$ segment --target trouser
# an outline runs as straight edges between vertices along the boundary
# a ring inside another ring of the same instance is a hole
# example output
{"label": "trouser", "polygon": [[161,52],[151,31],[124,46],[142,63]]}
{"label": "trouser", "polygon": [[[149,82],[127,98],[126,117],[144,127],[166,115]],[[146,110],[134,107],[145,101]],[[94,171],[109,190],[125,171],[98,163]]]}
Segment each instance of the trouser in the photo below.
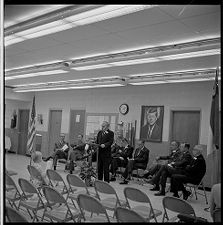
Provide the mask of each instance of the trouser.
{"label": "trouser", "polygon": [[167,178],[167,177],[171,177],[174,174],[184,174],[184,171],[182,169],[178,168],[174,168],[170,166],[166,165],[162,165],[158,172],[157,173],[152,179],[153,183],[157,186],[161,185],[161,191],[165,191],[166,184]]}
{"label": "trouser", "polygon": [[105,156],[102,154],[98,154],[98,160],[97,164],[98,174],[98,180],[103,180],[103,176],[104,177],[104,181],[108,182],[108,184],[110,180],[109,177],[109,168],[111,160],[111,157]]}
{"label": "trouser", "polygon": [[69,159],[70,161],[70,171],[73,171],[74,169],[74,162],[76,162],[78,160],[82,159],[83,157],[82,151],[81,153],[79,150],[74,150],[72,151],[71,151]]}
{"label": "trouser", "polygon": [[116,174],[116,170],[117,172],[118,167],[126,167],[128,161],[127,161],[123,159],[117,158],[119,157],[115,157],[111,159],[111,166],[110,170],[113,176],[117,175]]}
{"label": "trouser", "polygon": [[53,154],[52,156],[53,160],[53,165],[55,169],[56,167],[58,158],[59,159],[66,159],[67,161],[68,153],[63,151],[64,150],[56,150]]}
{"label": "trouser", "polygon": [[125,170],[122,175],[124,178],[125,179],[127,179],[130,174],[131,174],[134,169],[139,169],[137,168],[142,169],[146,169],[146,166],[143,166],[142,163],[138,163],[134,161],[136,160],[130,160],[132,159],[128,160],[127,166],[126,166]]}
{"label": "trouser", "polygon": [[158,172],[162,165],[160,164],[154,164],[156,165],[152,165],[149,169],[148,172],[143,175],[145,176],[143,177],[148,178],[149,175],[153,175],[152,176]]}

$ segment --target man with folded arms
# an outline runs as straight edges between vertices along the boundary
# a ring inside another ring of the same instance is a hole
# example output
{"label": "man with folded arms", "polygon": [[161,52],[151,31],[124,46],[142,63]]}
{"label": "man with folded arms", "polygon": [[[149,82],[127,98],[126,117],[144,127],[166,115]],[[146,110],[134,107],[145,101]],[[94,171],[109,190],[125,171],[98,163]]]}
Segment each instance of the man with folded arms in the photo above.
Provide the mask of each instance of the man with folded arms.
{"label": "man with folded arms", "polygon": [[[166,185],[167,177],[171,177],[174,174],[183,174],[183,172],[186,166],[191,163],[192,157],[189,151],[190,145],[191,144],[186,143],[182,143],[180,146],[181,156],[180,156],[178,161],[172,162],[166,165],[162,165],[161,167],[155,176],[147,182],[154,185],[154,188],[150,189],[150,190],[154,191],[156,190],[160,192],[155,193],[156,196],[164,196],[165,194],[165,189]],[[161,190],[160,191],[160,186],[161,186]]]}
{"label": "man with folded arms", "polygon": [[146,169],[148,163],[149,157],[149,148],[148,150],[145,146],[145,141],[143,140],[138,140],[138,147],[135,151],[133,158],[128,160],[128,163],[122,176],[123,176],[124,180],[119,184],[128,184],[128,181],[133,170],[136,169],[140,168],[141,169]]}
{"label": "man with folded arms", "polygon": [[188,183],[198,185],[201,181],[206,172],[206,165],[205,160],[202,154],[203,149],[201,145],[195,145],[192,151],[193,157],[189,165],[187,165],[183,173],[184,174],[173,174],[171,178],[171,187],[173,193],[174,193],[173,197],[179,197],[178,192],[178,191],[182,191],[184,200],[187,200],[188,196],[192,193],[188,191],[187,191],[184,186],[183,184]]}
{"label": "man with folded arms", "polygon": [[133,149],[134,151],[133,147],[128,144],[128,140],[124,138],[122,141],[122,147],[118,149],[118,151],[112,155],[111,167],[110,170],[112,174],[110,181],[114,181],[116,180],[115,175],[116,177],[116,172],[119,166],[120,167],[126,167],[128,163],[128,159],[131,159],[132,157]]}

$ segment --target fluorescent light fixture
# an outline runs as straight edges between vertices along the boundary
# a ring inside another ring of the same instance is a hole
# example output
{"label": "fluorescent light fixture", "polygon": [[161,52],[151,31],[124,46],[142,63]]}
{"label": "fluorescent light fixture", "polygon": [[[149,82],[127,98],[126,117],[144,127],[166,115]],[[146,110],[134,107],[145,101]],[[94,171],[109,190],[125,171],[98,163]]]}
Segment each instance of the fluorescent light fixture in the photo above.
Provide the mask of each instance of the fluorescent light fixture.
{"label": "fluorescent light fixture", "polygon": [[[73,27],[80,26],[97,22],[120,16],[125,15],[150,8],[157,6],[155,5],[106,5],[102,6],[92,5],[87,5],[83,7],[79,6],[80,10],[74,7],[69,9],[65,8],[64,12],[60,12],[60,14],[55,15],[52,21],[52,15],[47,18],[42,15],[43,19],[40,16],[39,21],[34,21],[34,23],[30,25],[28,20],[26,25],[23,21],[23,26],[17,27],[13,30],[13,28],[8,27],[5,32],[5,34],[10,36],[15,34],[25,39],[18,39],[14,42],[5,39],[5,45],[7,46],[24,40],[38,37],[54,33],[73,28]],[[85,12],[82,12],[77,13],[78,10],[83,11],[84,8]],[[29,29],[23,29],[27,27]],[[42,24],[44,20],[44,25]]]}
{"label": "fluorescent light fixture", "polygon": [[139,11],[154,7],[156,5],[107,5],[102,7],[85,12],[72,16],[65,18],[66,20],[76,24],[77,25],[84,25],[109,19],[116,17],[133,13]]}
{"label": "fluorescent light fixture", "polygon": [[165,81],[149,81],[147,82],[129,82],[128,84],[134,85],[138,85],[136,86],[141,85],[155,84],[162,84],[167,82]]}
{"label": "fluorescent light fixture", "polygon": [[79,86],[75,86],[65,87],[67,86],[61,87],[45,88],[40,88],[34,89],[36,88],[28,89],[18,89],[16,90],[15,88],[14,92],[34,92],[43,91],[60,90],[77,89],[88,89],[95,88],[112,87],[120,87],[125,85],[123,84],[103,84],[99,85],[93,85]]}
{"label": "fluorescent light fixture", "polygon": [[13,35],[5,37],[5,46],[11,45],[17,43],[21,42],[25,40],[26,40],[26,38],[17,36],[16,35]]}
{"label": "fluorescent light fixture", "polygon": [[31,77],[42,76],[56,74],[66,73],[69,71],[61,70],[57,69],[59,70],[46,71],[40,72],[36,72],[27,74],[23,74],[12,76],[5,76],[5,80],[9,80],[18,79]]}
{"label": "fluorescent light fixture", "polygon": [[71,69],[78,70],[89,70],[93,69],[104,68],[114,66],[121,66],[132,65],[148,63],[163,61],[170,60],[184,59],[189,58],[207,56],[220,54],[220,49],[209,49],[211,50],[194,51],[193,53],[193,51],[186,53],[182,53],[156,57],[152,57],[137,59],[127,60],[123,60],[115,62],[110,62],[105,64],[101,64],[89,65],[83,66],[71,67]]}

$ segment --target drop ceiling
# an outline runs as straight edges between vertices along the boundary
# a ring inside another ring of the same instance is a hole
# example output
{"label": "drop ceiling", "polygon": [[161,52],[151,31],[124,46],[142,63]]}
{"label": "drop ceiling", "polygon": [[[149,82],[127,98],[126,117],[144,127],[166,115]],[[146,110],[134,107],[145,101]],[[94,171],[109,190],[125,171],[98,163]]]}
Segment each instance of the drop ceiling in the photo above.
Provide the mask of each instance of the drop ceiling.
{"label": "drop ceiling", "polygon": [[[125,15],[89,24],[31,39],[10,45],[5,46],[5,70],[9,71],[20,68],[27,67],[32,67],[57,62],[70,62],[77,59],[95,56],[105,55],[145,48],[151,48],[168,45],[174,45],[182,43],[215,38],[220,38],[220,5],[157,5],[151,8]],[[212,69],[220,66],[220,54],[180,59],[159,61],[147,63],[85,70],[79,71],[72,69],[66,73],[32,77],[9,80],[4,81],[6,86],[15,87],[20,85],[84,79],[117,76],[124,78],[134,75],[171,73],[175,71],[190,71],[208,69]],[[30,18],[42,15],[67,6],[68,5],[6,5],[4,12],[5,19],[4,20],[5,30],[9,27],[25,21]]]}

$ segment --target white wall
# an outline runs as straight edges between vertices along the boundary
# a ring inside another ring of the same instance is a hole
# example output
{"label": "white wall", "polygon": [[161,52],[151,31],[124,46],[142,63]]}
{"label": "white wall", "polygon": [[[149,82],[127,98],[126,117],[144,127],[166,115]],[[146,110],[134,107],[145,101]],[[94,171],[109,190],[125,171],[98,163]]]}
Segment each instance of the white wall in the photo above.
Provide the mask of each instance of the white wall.
{"label": "white wall", "polygon": [[49,109],[63,109],[62,120],[62,132],[68,133],[69,129],[70,109],[85,109],[87,113],[117,113],[120,104],[125,103],[129,104],[129,113],[123,117],[120,113],[119,116],[119,121],[129,122],[137,119],[137,127],[136,138],[139,138],[139,133],[141,110],[141,105],[164,105],[163,139],[163,141],[168,141],[169,131],[170,109],[184,108],[201,109],[201,124],[200,143],[207,145],[208,130],[210,111],[213,82],[174,83],[176,84],[162,84],[142,86],[133,86],[110,88],[102,88],[86,90],[77,90],[41,92],[36,93],[36,108],[37,114],[43,114],[43,125],[38,125],[36,130],[44,131],[48,131]]}

